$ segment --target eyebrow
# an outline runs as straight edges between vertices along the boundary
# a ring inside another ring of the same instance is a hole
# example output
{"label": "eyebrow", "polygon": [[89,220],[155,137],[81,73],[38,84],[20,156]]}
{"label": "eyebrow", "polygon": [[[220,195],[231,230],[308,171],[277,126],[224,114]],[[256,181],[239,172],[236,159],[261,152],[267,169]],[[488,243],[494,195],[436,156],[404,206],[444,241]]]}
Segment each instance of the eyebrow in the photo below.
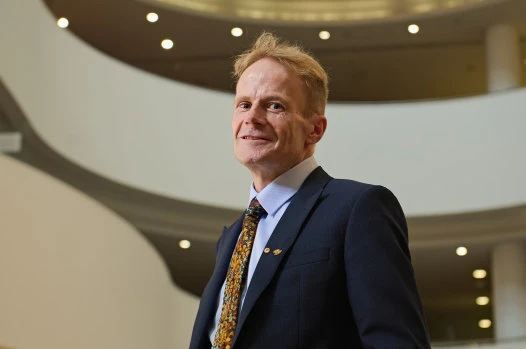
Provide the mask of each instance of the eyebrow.
{"label": "eyebrow", "polygon": [[238,96],[236,95],[234,99],[234,101],[238,102],[236,101],[238,101],[250,99],[248,96]]}
{"label": "eyebrow", "polygon": [[[261,100],[266,101],[277,100],[281,102],[286,102],[290,99],[287,98],[287,95],[280,95],[274,94],[276,95],[272,95],[266,96]],[[246,100],[250,100],[252,98],[248,96],[236,96],[234,99],[235,102]]]}

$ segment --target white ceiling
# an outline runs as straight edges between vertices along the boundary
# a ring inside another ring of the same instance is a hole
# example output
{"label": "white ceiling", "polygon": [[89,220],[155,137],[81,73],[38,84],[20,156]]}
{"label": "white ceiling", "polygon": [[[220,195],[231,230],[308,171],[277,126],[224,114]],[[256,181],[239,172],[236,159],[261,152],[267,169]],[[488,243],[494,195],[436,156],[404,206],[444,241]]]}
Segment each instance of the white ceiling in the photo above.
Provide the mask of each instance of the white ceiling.
{"label": "white ceiling", "polygon": [[240,20],[266,24],[297,25],[305,26],[335,24],[346,25],[381,22],[433,16],[455,12],[469,11],[481,7],[486,7],[505,0],[295,0],[264,0],[250,1],[216,0],[137,0],[148,4],[178,11],[184,11],[205,16],[230,20]]}
{"label": "white ceiling", "polygon": [[[232,92],[231,67],[232,57],[246,49],[261,30],[270,30],[289,41],[298,42],[314,53],[329,72],[331,79],[331,100],[376,101],[456,97],[485,93],[486,87],[485,50],[484,41],[486,29],[496,23],[508,23],[516,27],[522,37],[521,48],[522,60],[526,57],[526,0],[471,1],[463,7],[419,15],[396,16],[385,20],[372,22],[352,21],[322,25],[309,23],[252,21],[244,18],[236,20],[197,15],[195,13],[157,7],[148,2],[131,0],[92,1],[44,0],[55,15],[69,17],[71,25],[69,29],[84,40],[111,56],[148,71],[184,82]],[[379,1],[403,10],[403,8],[428,1],[411,0]],[[175,44],[173,50],[165,51],[159,46],[163,38],[171,38]],[[144,16],[151,11],[157,12],[161,18],[156,24],[148,23]],[[243,28],[245,34],[239,38],[231,37],[230,30],[234,25]],[[320,29],[330,29],[331,39],[324,41],[317,38]],[[417,23],[421,30],[417,35],[409,34],[406,26],[411,23]],[[449,0],[431,2],[446,6]],[[304,2],[286,1],[288,5],[297,4]],[[525,70],[522,83],[526,83],[526,68]],[[319,0],[317,5],[327,3]]]}

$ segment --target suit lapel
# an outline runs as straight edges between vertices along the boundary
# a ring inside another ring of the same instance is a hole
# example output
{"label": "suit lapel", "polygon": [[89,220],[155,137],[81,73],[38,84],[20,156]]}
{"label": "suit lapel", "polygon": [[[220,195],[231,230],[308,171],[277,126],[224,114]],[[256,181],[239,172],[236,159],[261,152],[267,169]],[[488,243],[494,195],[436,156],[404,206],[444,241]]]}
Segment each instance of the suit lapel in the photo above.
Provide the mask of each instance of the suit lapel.
{"label": "suit lapel", "polygon": [[271,250],[279,249],[283,251],[276,255],[272,253],[262,255],[258,263],[245,298],[239,317],[233,344],[233,346],[248,315],[254,306],[257,300],[273,278],[283,258],[288,252],[296,240],[306,219],[316,203],[324,187],[331,177],[319,166],[307,178],[293,198],[289,206],[273,232],[267,244]]}
{"label": "suit lapel", "polygon": [[[218,304],[217,303],[223,282],[224,282],[230,261],[231,256],[241,230],[242,220],[243,216],[228,228],[223,229],[221,245],[218,247],[216,260],[217,262],[211,277],[206,287],[203,292],[196,320],[196,327],[193,336],[196,340],[200,342],[198,348],[211,347],[208,340],[208,333],[211,322],[216,313]],[[193,337],[192,342],[195,341]]]}

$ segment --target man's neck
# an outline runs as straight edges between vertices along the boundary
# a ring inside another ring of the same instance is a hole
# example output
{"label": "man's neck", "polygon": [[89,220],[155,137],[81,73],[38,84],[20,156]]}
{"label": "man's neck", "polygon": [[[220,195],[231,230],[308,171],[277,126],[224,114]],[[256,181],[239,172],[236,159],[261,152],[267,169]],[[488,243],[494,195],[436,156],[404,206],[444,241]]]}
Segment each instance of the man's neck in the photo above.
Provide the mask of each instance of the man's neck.
{"label": "man's neck", "polygon": [[310,156],[305,159],[302,159],[301,161],[286,168],[276,169],[270,172],[268,167],[264,169],[264,171],[251,170],[253,180],[253,184],[254,188],[259,194],[263,189],[274,181],[279,177],[289,171],[303,162],[310,157]]}

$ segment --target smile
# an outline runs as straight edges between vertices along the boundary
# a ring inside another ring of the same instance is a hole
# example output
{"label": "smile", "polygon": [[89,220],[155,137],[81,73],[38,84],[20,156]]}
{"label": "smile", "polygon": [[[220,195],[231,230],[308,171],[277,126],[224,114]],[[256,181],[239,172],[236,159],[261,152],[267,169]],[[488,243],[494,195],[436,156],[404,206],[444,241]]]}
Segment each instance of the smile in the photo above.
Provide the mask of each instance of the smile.
{"label": "smile", "polygon": [[258,137],[250,136],[243,136],[239,138],[242,138],[240,139],[249,140],[256,140],[265,141],[268,139]]}

